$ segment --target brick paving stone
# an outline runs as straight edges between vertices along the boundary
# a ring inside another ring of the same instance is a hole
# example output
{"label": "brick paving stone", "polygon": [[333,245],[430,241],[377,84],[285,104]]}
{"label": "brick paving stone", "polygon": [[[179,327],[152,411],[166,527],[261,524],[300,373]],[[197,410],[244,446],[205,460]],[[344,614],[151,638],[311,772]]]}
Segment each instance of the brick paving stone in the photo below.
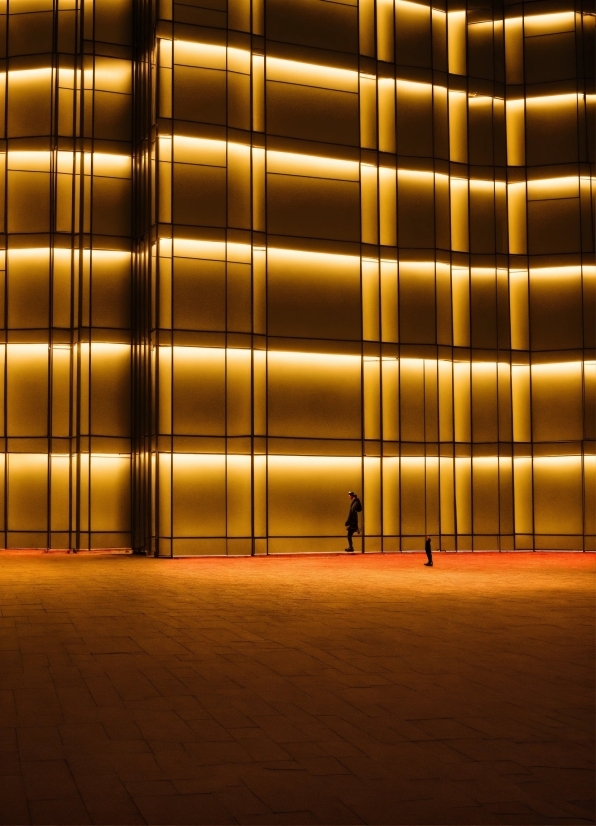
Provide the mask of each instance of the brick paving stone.
{"label": "brick paving stone", "polygon": [[8,826],[19,823],[30,823],[27,799],[20,772],[10,775],[5,775],[0,778],[0,824]]}
{"label": "brick paving stone", "polygon": [[55,824],[55,826],[83,826],[92,822],[90,816],[81,800],[74,799],[63,799],[37,800],[29,802],[30,820],[31,824]]}
{"label": "brick paving stone", "polygon": [[430,577],[419,555],[178,560],[172,562],[130,556],[5,553],[0,554],[0,824],[303,824],[481,824],[594,824],[594,580],[596,557],[587,554],[439,555]]}
{"label": "brick paving stone", "polygon": [[233,824],[237,821],[214,795],[208,794],[177,794],[166,796],[149,796],[139,797],[134,800],[147,824],[154,824],[158,826],[186,826],[186,824]]}

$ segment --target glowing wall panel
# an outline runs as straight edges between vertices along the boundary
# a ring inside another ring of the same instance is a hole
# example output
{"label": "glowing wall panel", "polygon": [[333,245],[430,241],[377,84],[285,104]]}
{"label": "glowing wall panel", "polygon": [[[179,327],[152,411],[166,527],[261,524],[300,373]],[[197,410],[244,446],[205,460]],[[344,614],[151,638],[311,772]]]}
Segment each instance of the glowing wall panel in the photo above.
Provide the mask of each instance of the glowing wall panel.
{"label": "glowing wall panel", "polygon": [[132,5],[124,0],[91,5],[74,2],[65,6],[15,2],[2,12],[8,38],[0,79],[2,150],[0,154],[0,376],[2,411],[0,426],[2,535],[0,546],[76,549],[130,547],[132,543],[132,408],[131,318],[132,292]]}
{"label": "glowing wall panel", "polygon": [[426,533],[447,550],[594,548],[593,489],[595,363],[594,170],[593,15],[530,3],[503,11],[384,0],[343,3],[233,0],[216,8],[119,0],[51,9],[14,0],[7,9],[8,52],[0,73],[0,514],[4,545],[75,548],[127,546],[164,555],[280,553],[341,550],[348,488],[359,489],[365,508],[359,548],[367,552],[421,550]]}

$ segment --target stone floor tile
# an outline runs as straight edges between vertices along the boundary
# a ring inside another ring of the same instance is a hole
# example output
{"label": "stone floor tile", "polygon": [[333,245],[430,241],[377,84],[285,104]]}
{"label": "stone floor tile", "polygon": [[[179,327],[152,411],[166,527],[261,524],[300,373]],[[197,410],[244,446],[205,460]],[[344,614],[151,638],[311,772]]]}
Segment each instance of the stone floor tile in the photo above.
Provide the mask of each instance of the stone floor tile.
{"label": "stone floor tile", "polygon": [[271,814],[271,810],[249,789],[245,785],[228,787],[215,795],[227,811],[239,822],[246,822],[246,817],[256,815],[267,815]]}
{"label": "stone floor tile", "polygon": [[211,794],[192,794],[184,795],[178,795],[147,796],[135,798],[135,802],[147,824],[159,826],[186,826],[186,824],[228,824],[233,824],[238,822],[215,796]]}
{"label": "stone floor tile", "polygon": [[303,758],[298,761],[310,774],[324,776],[333,775],[352,774],[344,763],[332,757],[308,757]]}
{"label": "stone floor tile", "polygon": [[279,745],[262,732],[260,732],[260,736],[238,739],[238,741],[254,761],[282,761],[291,759],[291,753],[287,747],[288,744]]}
{"label": "stone floor tile", "polygon": [[300,811],[299,812],[283,813],[279,813],[264,815],[246,815],[242,822],[248,824],[255,824],[255,826],[311,826],[311,824],[320,824],[321,822],[311,811]]}
{"label": "stone floor tile", "polygon": [[31,824],[53,824],[57,826],[83,826],[92,822],[90,816],[81,800],[76,799],[31,800],[29,804]]}
{"label": "stone floor tile", "polygon": [[431,582],[416,555],[226,560],[159,560],[128,557],[17,554],[1,553],[0,606],[0,721],[0,819],[11,822],[125,824],[150,823],[290,823],[451,824],[594,823],[594,556],[577,554],[441,555]]}
{"label": "stone floor tile", "polygon": [[78,791],[67,762],[63,760],[40,760],[36,761],[23,761],[21,765],[24,784],[28,800],[61,800],[78,798]]}
{"label": "stone floor tile", "polygon": [[3,776],[0,780],[0,823],[4,826],[14,826],[17,824],[30,824],[30,818],[27,797],[20,772],[11,776],[7,775]]}

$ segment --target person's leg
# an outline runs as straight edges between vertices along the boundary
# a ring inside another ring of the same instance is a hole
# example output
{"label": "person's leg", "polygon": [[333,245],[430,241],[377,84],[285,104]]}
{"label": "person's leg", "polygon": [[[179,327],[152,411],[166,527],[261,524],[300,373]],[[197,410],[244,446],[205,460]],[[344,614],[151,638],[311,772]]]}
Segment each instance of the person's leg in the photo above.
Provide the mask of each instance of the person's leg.
{"label": "person's leg", "polygon": [[353,544],[352,539],[354,532],[355,532],[353,528],[348,528],[347,532],[348,546],[347,550],[353,551]]}
{"label": "person's leg", "polygon": [[430,566],[434,565],[433,564],[432,554],[432,550],[426,550],[427,560],[428,560],[427,564]]}

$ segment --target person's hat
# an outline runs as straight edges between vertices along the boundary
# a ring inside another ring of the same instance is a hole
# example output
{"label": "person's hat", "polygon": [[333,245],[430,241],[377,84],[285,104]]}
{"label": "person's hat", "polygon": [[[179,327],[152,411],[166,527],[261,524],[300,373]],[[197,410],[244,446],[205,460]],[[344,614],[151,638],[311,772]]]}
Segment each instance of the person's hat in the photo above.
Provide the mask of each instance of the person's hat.
{"label": "person's hat", "polygon": [[349,490],[348,495],[352,496],[356,496],[356,493],[354,491],[350,491]]}

